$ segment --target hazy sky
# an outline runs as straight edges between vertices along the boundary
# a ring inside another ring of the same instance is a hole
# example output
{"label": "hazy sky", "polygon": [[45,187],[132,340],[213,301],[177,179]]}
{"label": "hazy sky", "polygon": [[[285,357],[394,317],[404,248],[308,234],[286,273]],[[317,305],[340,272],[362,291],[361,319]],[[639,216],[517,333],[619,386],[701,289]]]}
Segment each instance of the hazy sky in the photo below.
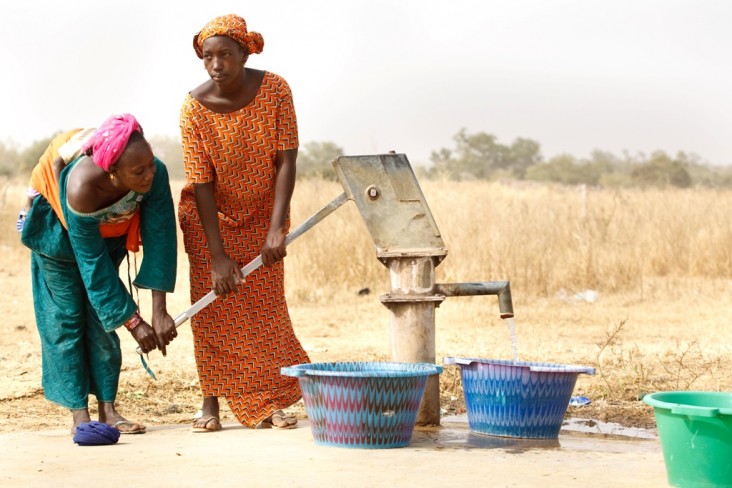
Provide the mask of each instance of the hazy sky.
{"label": "hazy sky", "polygon": [[205,80],[207,75],[192,48],[192,36],[213,16],[236,12],[246,18],[249,28],[264,35],[264,53],[250,57],[249,65],[283,75],[293,88],[302,144],[312,141],[333,141],[351,155],[394,151],[406,153],[412,163],[427,162],[431,151],[453,146],[452,137],[461,129],[496,134],[500,143],[509,144],[516,136],[538,140],[546,158],[565,152],[584,158],[594,149],[621,152],[686,151],[714,164],[732,164],[732,27],[732,2],[696,0],[515,0],[383,1],[379,0],[175,1],[36,0],[4,2],[0,10],[0,40],[2,51],[0,141],[23,146],[65,128],[96,125],[111,113],[130,112],[137,116],[147,133],[177,136],[179,107],[186,93]]}

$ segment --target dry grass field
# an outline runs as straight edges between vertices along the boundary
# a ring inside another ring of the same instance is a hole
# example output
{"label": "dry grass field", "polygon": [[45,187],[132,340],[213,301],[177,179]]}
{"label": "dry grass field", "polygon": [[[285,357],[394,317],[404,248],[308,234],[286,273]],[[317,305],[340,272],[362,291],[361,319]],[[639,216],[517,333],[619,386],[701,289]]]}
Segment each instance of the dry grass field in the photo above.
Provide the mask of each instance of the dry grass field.
{"label": "dry grass field", "polygon": [[[575,392],[593,400],[585,407],[570,407],[568,415],[643,427],[654,426],[652,410],[639,400],[645,393],[660,390],[732,390],[731,366],[732,268],[732,193],[714,190],[603,190],[514,183],[421,181],[422,188],[448,249],[448,256],[437,268],[437,283],[510,280],[518,332],[520,359],[592,366],[598,370],[595,376],[580,375]],[[388,271],[375,257],[374,246],[354,204],[350,201],[290,246],[286,263],[288,300],[296,331],[314,361],[381,360],[390,358],[388,312],[378,298],[389,291]],[[4,307],[0,330],[0,431],[30,430],[71,425],[68,412],[44,400],[40,382],[40,347],[34,323],[29,272],[29,251],[20,245],[13,225],[23,196],[24,181],[0,181],[0,293]],[[142,369],[129,333],[120,332],[125,355],[119,397],[120,411],[129,418],[150,424],[189,422],[200,403],[189,327],[183,325],[166,358],[154,352],[148,359],[159,380],[153,382]],[[436,311],[437,363],[445,356],[509,359],[513,356],[508,329],[499,317],[496,296],[447,298]],[[343,191],[338,183],[319,181],[299,181],[292,204],[292,224],[297,225]],[[447,366],[441,377],[443,408],[450,413],[463,409],[459,373]],[[174,316],[189,307],[186,258],[180,249],[177,292],[169,297],[169,310]],[[139,294],[142,312],[149,316],[149,294]],[[182,183],[174,182],[174,196]],[[224,420],[234,419],[224,409]],[[370,294],[357,294],[366,287]]]}

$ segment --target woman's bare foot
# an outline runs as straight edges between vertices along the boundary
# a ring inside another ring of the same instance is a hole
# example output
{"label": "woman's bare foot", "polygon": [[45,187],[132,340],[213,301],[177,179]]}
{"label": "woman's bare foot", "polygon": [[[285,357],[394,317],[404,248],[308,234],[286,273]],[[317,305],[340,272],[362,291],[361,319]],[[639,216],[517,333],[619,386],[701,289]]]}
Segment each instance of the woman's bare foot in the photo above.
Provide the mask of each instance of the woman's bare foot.
{"label": "woman's bare foot", "polygon": [[77,426],[83,423],[90,422],[91,420],[89,413],[88,408],[82,409],[73,409],[71,410],[73,417],[73,425],[71,430],[71,434],[75,436]]}
{"label": "woman's bare foot", "polygon": [[205,397],[203,403],[200,417],[194,420],[192,428],[194,432],[211,432],[221,430],[221,426],[219,416],[219,403],[217,397]]}
{"label": "woman's bare foot", "polygon": [[99,421],[116,428],[121,434],[141,434],[146,432],[146,427],[142,424],[134,422],[128,421],[117,412],[113,402],[99,402]]}

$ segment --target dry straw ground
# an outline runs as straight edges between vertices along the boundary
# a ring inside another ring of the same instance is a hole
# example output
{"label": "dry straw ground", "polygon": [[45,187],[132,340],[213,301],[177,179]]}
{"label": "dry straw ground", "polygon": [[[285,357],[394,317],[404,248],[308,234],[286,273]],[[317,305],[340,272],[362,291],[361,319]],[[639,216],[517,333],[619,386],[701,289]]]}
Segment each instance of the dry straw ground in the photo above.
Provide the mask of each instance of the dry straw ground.
{"label": "dry straw ground", "polygon": [[[580,376],[574,393],[592,398],[591,406],[569,408],[568,415],[621,423],[627,426],[652,427],[652,411],[638,399],[650,391],[687,389],[731,391],[730,360],[732,333],[728,324],[732,309],[728,296],[732,290],[732,193],[714,190],[604,190],[508,183],[421,181],[422,188],[448,248],[448,257],[437,267],[437,282],[510,280],[518,329],[520,359],[597,367],[597,376]],[[389,285],[387,270],[376,260],[372,242],[353,202],[348,203],[291,245],[286,263],[288,299],[296,331],[314,361],[369,360],[389,359],[388,310],[378,301]],[[0,327],[0,431],[44,429],[70,425],[68,412],[44,400],[40,382],[40,347],[34,323],[29,274],[29,251],[20,245],[13,226],[24,190],[23,181],[0,181],[0,276],[3,316]],[[200,403],[189,328],[185,324],[165,359],[157,352],[148,359],[159,380],[151,381],[141,368],[131,336],[121,330],[124,363],[118,400],[122,414],[149,424],[189,422]],[[437,362],[444,356],[510,359],[513,355],[507,326],[499,319],[497,300],[490,296],[449,298],[436,310]],[[300,181],[292,205],[292,225],[298,224],[341,192],[340,184],[321,181]],[[447,366],[441,377],[443,405],[448,413],[463,409],[459,373]],[[189,307],[186,258],[180,252],[177,290],[168,300],[172,316]],[[142,311],[149,316],[149,294],[140,293]],[[366,296],[356,293],[366,287],[372,292]],[[182,184],[174,182],[174,196]],[[223,420],[233,420],[226,409]]]}

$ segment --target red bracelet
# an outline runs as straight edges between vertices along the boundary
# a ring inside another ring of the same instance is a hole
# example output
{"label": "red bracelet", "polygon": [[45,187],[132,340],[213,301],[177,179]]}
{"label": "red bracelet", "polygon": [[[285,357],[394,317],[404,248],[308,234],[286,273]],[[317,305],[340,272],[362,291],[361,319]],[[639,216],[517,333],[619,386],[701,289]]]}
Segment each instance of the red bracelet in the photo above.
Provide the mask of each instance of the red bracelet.
{"label": "red bracelet", "polygon": [[130,319],[127,320],[124,324],[125,327],[130,331],[131,331],[138,325],[142,322],[142,318],[138,312],[135,312]]}

